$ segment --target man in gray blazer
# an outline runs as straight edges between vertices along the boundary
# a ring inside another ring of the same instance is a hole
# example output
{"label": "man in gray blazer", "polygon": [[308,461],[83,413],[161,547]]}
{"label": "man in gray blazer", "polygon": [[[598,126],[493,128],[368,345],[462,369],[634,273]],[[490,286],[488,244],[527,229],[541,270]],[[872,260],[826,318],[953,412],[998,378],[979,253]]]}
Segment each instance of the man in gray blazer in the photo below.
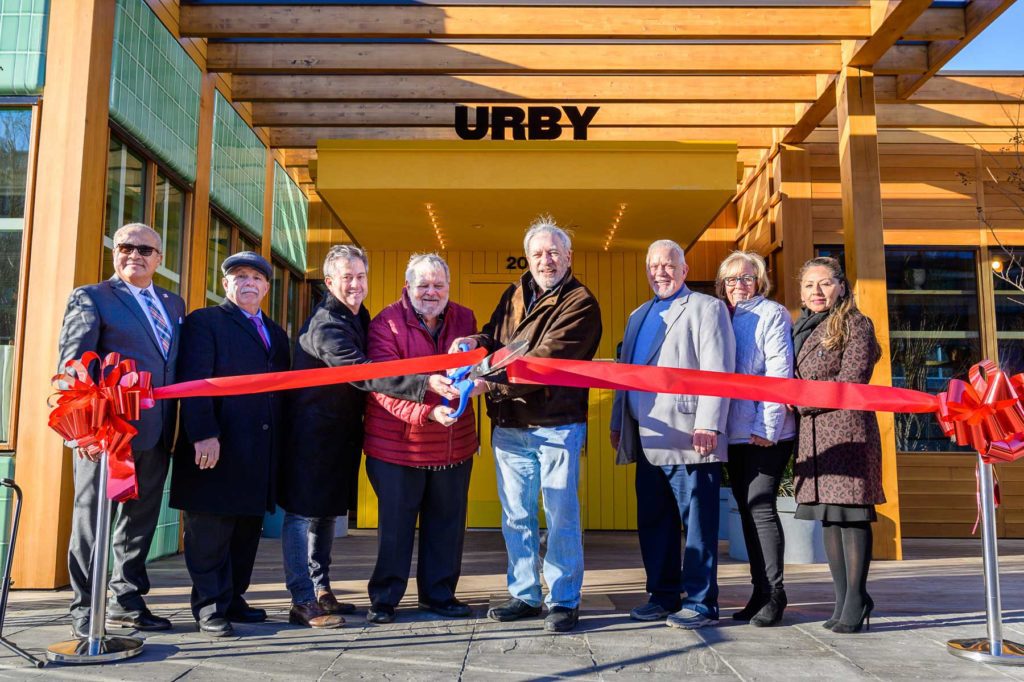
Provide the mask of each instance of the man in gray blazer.
{"label": "man in gray blazer", "polygon": [[[611,426],[611,439],[619,464],[637,462],[636,479],[638,532],[650,596],[649,602],[632,610],[631,618],[646,621],[667,619],[669,626],[691,629],[718,622],[717,554],[719,489],[722,465],[727,459],[726,424],[729,400],[705,396],[617,391],[615,396]],[[728,310],[721,300],[689,290],[684,284],[688,269],[682,248],[668,239],[651,243],[647,256],[648,279],[655,297],[634,311],[628,321],[618,361],[632,364],[732,372],[735,360],[735,342]],[[685,559],[681,547],[681,533],[686,535]]]}
{"label": "man in gray blazer", "polygon": [[[116,274],[109,280],[75,289],[70,295],[59,340],[60,370],[67,361],[94,350],[101,358],[111,352],[120,353],[123,359],[134,359],[139,370],[151,372],[153,388],[173,383],[185,302],[178,295],[153,285],[153,276],[162,260],[160,235],[146,225],[135,223],[122,226],[113,237],[113,265]],[[111,599],[106,612],[106,626],[160,631],[171,628],[170,620],[151,614],[143,600],[150,587],[145,564],[158,520],[175,427],[175,401],[158,401],[155,407],[143,410],[139,420],[131,422],[138,431],[131,444],[138,484],[138,499],[123,502],[113,524],[113,566],[109,584]],[[69,572],[74,595],[70,608],[74,636],[89,636],[91,558],[95,541],[95,521],[98,496],[98,458],[91,458],[83,451],[76,451],[74,462],[75,499],[69,550]]]}

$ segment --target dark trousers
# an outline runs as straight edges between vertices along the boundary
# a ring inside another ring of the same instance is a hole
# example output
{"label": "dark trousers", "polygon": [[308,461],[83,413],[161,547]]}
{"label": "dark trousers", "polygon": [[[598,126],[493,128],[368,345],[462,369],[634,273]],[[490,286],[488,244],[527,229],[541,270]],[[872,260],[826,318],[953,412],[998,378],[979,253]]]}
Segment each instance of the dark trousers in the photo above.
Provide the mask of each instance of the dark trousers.
{"label": "dark trousers", "polygon": [[192,580],[191,607],[195,620],[214,617],[224,617],[229,609],[245,607],[243,596],[249,586],[262,529],[263,516],[209,514],[184,511],[184,552],[186,566]]}
{"label": "dark trousers", "polygon": [[378,553],[375,567],[368,585],[368,592],[372,604],[397,606],[406,591],[412,557],[417,518],[419,518],[419,542],[416,577],[419,602],[442,605],[454,598],[461,569],[472,458],[452,468],[432,470],[392,464],[372,457],[366,457],[367,474],[378,498]]}
{"label": "dark trousers", "polygon": [[[145,564],[157,525],[170,458],[169,451],[158,445],[150,450],[134,452],[139,498],[112,505],[112,533],[113,565],[109,581],[111,610],[118,612],[135,612],[146,608],[144,597],[149,592],[150,586]],[[98,490],[100,464],[74,455],[74,505],[72,515],[68,562],[73,597],[70,609],[73,618],[88,617],[91,606],[90,581],[93,548],[96,540],[95,529],[98,496],[107,492]]]}
{"label": "dark trousers", "polygon": [[747,550],[752,584],[756,592],[768,594],[774,589],[783,589],[784,551],[784,538],[776,503],[779,487],[786,465],[793,453],[793,440],[786,440],[766,448],[751,444],[729,444],[727,467],[731,485],[742,523],[744,538]]}
{"label": "dark trousers", "polygon": [[[638,503],[638,535],[647,578],[647,590],[651,595],[650,599],[670,611],[677,611],[683,606],[694,609],[713,619],[718,619],[717,557],[719,518],[719,492],[722,464],[717,462],[692,465],[654,466],[642,455],[638,458],[635,483]],[[684,534],[686,539],[684,556],[681,538]],[[685,601],[681,599],[682,591],[686,593]]]}

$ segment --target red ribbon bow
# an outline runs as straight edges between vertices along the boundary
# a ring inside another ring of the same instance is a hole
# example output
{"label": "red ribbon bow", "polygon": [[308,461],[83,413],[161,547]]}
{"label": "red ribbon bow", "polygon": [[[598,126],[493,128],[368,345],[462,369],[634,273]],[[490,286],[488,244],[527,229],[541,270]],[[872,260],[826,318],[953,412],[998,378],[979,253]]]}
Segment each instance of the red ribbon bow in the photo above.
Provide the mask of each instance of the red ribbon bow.
{"label": "red ribbon bow", "polygon": [[[52,383],[58,393],[49,400],[52,408],[48,424],[72,446],[82,448],[91,455],[107,451],[109,472],[107,494],[114,502],[138,498],[138,488],[130,444],[137,431],[128,421],[139,419],[142,409],[155,405],[149,372],[137,371],[134,360],[121,360],[119,353],[110,353],[101,361],[97,353],[87,352],[80,359],[67,361],[63,373],[53,376]],[[99,382],[94,381],[89,370],[94,362],[99,362]]]}
{"label": "red ribbon bow", "polygon": [[978,451],[987,463],[1014,461],[1024,456],[1024,373],[1009,377],[989,359],[973,366],[969,373],[969,383],[956,379],[950,381],[947,391],[939,394],[938,420],[945,434],[954,438],[957,444],[970,446]]}

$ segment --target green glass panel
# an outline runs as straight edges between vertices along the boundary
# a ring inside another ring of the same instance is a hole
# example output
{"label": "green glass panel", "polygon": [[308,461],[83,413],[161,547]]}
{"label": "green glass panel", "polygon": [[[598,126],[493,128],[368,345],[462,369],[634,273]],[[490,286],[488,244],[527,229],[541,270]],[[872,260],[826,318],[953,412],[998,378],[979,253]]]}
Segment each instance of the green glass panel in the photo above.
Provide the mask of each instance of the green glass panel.
{"label": "green glass panel", "polygon": [[[6,560],[9,543],[10,525],[13,519],[13,506],[15,497],[12,490],[6,487],[0,487],[0,568]],[[6,456],[0,456],[0,477],[14,479],[15,462],[14,457]]]}
{"label": "green glass panel", "polygon": [[0,95],[28,95],[41,93],[44,81],[47,24],[49,4],[48,0],[0,0]]}
{"label": "green glass panel", "polygon": [[273,252],[300,272],[305,272],[306,266],[308,200],[302,191],[280,164],[275,163],[274,206],[271,243]]}
{"label": "green glass panel", "polygon": [[163,260],[154,278],[156,284],[176,293],[180,293],[183,238],[185,222],[185,207],[186,195],[184,191],[161,173],[158,173],[155,188],[156,196],[153,228],[161,234],[162,244]]}
{"label": "green glass panel", "polygon": [[258,238],[262,235],[263,213],[263,202],[266,161],[266,149],[253,131],[244,121],[225,98],[218,93],[215,97],[213,143],[211,169],[211,200],[243,228]]}
{"label": "green glass panel", "polygon": [[118,0],[112,60],[110,91],[110,116],[156,156],[187,181],[195,180],[197,158],[199,99],[201,71],[146,3],[135,0]]}
{"label": "green glass panel", "polygon": [[228,256],[231,243],[231,226],[215,214],[211,216],[209,231],[208,253],[207,257],[206,296],[207,305],[218,305],[224,301],[225,292],[222,284],[221,265]]}

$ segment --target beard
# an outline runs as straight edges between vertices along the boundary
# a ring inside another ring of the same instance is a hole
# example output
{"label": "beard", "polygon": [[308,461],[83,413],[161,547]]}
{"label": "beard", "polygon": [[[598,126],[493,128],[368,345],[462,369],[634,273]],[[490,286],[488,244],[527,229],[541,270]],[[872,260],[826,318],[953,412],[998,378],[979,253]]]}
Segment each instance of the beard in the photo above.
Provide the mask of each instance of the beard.
{"label": "beard", "polygon": [[438,301],[424,301],[415,299],[411,299],[412,306],[417,313],[425,317],[436,317],[444,310],[448,303],[448,296]]}

